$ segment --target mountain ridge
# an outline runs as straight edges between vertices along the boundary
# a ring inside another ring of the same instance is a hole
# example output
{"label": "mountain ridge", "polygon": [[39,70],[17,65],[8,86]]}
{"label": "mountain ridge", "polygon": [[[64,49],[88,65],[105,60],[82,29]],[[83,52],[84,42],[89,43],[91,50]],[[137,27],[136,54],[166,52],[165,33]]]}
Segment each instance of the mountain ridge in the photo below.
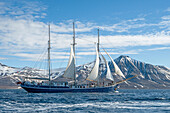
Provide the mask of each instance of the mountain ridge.
{"label": "mountain ridge", "polygon": [[[127,78],[131,77],[135,75],[139,75],[137,77],[130,80],[126,82],[120,84],[120,88],[125,89],[170,89],[170,69],[164,66],[154,65],[136,60],[131,58],[128,56],[120,55],[122,56],[120,56],[114,60],[122,72],[126,77]],[[23,74],[29,74],[32,76],[37,75],[35,76],[39,76],[42,74],[42,70],[26,67],[22,69],[21,69],[4,65],[0,63],[0,74],[2,78],[3,75],[3,77],[13,75],[18,73],[18,71]],[[94,64],[94,62],[92,62],[82,65],[76,67],[77,73],[79,75],[78,80],[82,80],[86,78],[92,68]],[[123,78],[119,76],[114,73],[114,67],[110,60],[109,62],[110,67],[113,77],[114,75],[115,80],[119,81],[123,79]],[[63,73],[63,69],[62,71],[58,71],[57,68],[52,74],[53,77],[58,76]],[[100,71],[104,72],[105,70],[105,66],[106,65],[102,64],[100,66]],[[4,71],[5,69],[2,71],[2,67],[4,67],[9,71]],[[2,74],[2,72],[7,72],[7,74]],[[10,70],[12,70],[11,72],[10,74]],[[0,77],[0,82],[1,80],[1,78]],[[14,68],[13,70],[11,69]],[[0,86],[2,85],[1,83]],[[24,73],[23,71],[24,69]]]}
{"label": "mountain ridge", "polygon": [[[123,67],[122,71],[125,75],[127,77],[132,73],[139,74],[139,76],[129,81],[128,82],[128,83],[133,84],[137,84],[133,87],[142,88],[148,89],[151,88],[170,88],[170,70],[164,66],[154,65],[147,63],[143,63],[145,62],[138,61],[127,56],[121,56],[116,59],[115,60],[115,61],[121,69]],[[125,83],[124,86],[125,88]],[[137,80],[137,83],[136,82]]]}

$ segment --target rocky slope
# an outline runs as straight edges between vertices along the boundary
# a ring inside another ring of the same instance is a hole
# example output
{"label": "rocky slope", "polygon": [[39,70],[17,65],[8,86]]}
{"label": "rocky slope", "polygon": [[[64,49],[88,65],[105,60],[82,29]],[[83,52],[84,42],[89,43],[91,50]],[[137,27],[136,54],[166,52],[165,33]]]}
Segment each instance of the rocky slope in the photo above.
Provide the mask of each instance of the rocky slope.
{"label": "rocky slope", "polygon": [[148,89],[152,88],[156,89],[163,88],[170,88],[170,69],[167,68],[163,66],[156,66],[142,62],[129,58],[131,57],[125,56],[120,56],[119,58],[115,59],[115,61],[118,65],[126,77],[127,78],[132,77],[130,76],[138,74],[137,75],[139,76],[133,79],[132,79],[126,83],[121,84],[121,87],[124,88],[139,88],[139,89],[143,88]]}

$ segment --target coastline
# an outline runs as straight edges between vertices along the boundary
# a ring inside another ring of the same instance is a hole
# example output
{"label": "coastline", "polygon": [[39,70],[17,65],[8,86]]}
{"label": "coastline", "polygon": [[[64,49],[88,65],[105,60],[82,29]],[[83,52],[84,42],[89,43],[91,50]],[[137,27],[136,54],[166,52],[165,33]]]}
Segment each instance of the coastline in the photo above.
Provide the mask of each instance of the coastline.
{"label": "coastline", "polygon": [[0,89],[20,89],[20,86],[0,86]]}

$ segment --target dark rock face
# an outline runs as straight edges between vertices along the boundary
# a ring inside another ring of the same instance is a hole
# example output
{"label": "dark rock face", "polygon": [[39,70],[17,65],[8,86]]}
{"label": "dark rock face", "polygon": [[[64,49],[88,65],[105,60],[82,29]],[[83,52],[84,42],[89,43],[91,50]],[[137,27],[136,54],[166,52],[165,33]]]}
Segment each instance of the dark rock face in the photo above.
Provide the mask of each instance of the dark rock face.
{"label": "dark rock face", "polygon": [[167,68],[163,66],[156,66],[142,62],[129,58],[131,57],[125,56],[120,56],[119,58],[115,59],[115,61],[122,71],[126,77],[127,78],[133,75],[137,74],[139,76],[133,79],[132,79],[126,83],[122,83],[121,86],[121,88],[137,88],[142,89],[140,88],[149,89],[153,89],[165,88],[169,89],[170,87],[170,69]]}

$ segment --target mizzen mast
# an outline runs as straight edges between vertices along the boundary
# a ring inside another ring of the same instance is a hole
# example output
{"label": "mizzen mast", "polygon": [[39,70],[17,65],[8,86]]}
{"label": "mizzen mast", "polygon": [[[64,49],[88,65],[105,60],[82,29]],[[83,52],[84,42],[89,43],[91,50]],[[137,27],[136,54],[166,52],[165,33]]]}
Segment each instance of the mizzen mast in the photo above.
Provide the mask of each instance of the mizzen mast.
{"label": "mizzen mast", "polygon": [[75,44],[76,46],[75,39],[75,25],[73,21],[73,46],[74,58],[74,84],[76,88],[76,70],[75,67],[76,69],[75,62]]}
{"label": "mizzen mast", "polygon": [[50,61],[51,63],[50,56],[50,48],[51,50],[50,43],[50,25],[48,25],[49,29],[49,34],[48,47],[48,65],[49,77],[49,82],[50,80],[51,70],[51,66]]}
{"label": "mizzen mast", "polygon": [[[99,46],[100,42],[99,33],[99,27],[98,30],[98,37],[97,50],[99,54]],[[97,87],[99,84],[99,78],[100,72],[99,74],[99,70],[98,68],[98,72],[97,83]]]}
{"label": "mizzen mast", "polygon": [[98,38],[97,49],[99,53],[99,46],[100,42],[99,33],[99,27],[98,30]]}

